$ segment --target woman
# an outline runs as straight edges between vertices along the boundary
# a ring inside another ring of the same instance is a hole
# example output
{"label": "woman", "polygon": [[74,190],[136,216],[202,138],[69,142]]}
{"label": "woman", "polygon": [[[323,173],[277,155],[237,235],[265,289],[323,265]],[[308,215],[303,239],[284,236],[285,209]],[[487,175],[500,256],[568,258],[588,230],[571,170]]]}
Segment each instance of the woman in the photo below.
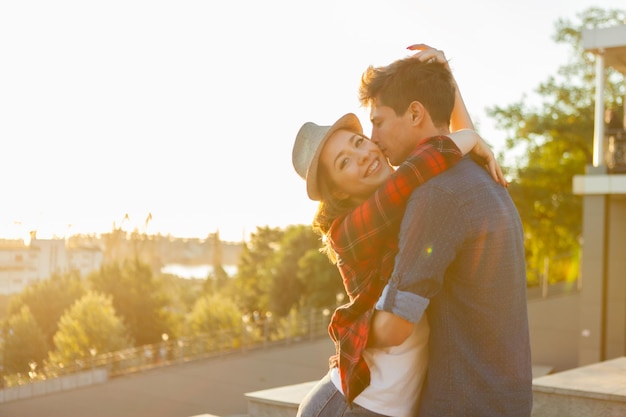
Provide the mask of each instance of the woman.
{"label": "woman", "polygon": [[[400,345],[387,349],[366,349],[370,321],[375,303],[393,268],[393,258],[397,250],[398,232],[406,201],[415,187],[454,164],[470,150],[486,160],[488,169],[496,181],[503,183],[502,174],[492,153],[480,138],[471,130],[458,131],[446,137],[431,138],[416,148],[409,159],[394,172],[377,146],[364,137],[357,117],[349,113],[329,127],[306,123],[297,135],[293,153],[296,170],[306,181],[309,198],[321,201],[314,222],[314,229],[325,239],[328,256],[337,262],[351,302],[335,310],[329,330],[336,347],[336,355],[331,358],[331,370],[309,394],[302,403],[298,415],[302,417],[314,416],[381,415],[399,416],[412,415],[415,406],[402,400],[418,397],[426,370],[427,356],[428,322],[424,320],[415,326],[413,334]],[[452,129],[473,127],[458,91],[452,121]],[[446,59],[439,51],[423,46],[416,46],[421,52],[415,55],[417,59]],[[347,241],[358,243],[344,246]],[[382,206],[384,211],[372,210]]]}

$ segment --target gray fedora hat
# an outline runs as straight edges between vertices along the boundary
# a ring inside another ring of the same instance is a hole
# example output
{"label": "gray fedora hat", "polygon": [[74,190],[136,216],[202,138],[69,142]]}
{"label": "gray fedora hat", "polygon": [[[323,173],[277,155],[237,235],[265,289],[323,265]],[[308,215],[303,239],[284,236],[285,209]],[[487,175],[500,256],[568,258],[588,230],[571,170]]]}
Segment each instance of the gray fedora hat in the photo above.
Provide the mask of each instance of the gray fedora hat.
{"label": "gray fedora hat", "polygon": [[341,117],[332,126],[321,126],[311,122],[305,123],[300,129],[296,137],[292,153],[292,159],[293,165],[298,175],[306,181],[307,193],[310,199],[318,202],[322,198],[318,186],[318,169],[319,157],[324,144],[333,133],[342,129],[361,134],[363,133],[362,127],[357,116],[351,112]]}

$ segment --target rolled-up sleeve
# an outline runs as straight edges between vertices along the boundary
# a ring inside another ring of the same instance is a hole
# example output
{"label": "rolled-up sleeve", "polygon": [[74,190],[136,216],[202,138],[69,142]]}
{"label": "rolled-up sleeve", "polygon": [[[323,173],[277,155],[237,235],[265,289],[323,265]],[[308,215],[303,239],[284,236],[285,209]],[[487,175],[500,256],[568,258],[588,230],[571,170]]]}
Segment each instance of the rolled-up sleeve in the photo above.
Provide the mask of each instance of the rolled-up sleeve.
{"label": "rolled-up sleeve", "polygon": [[413,323],[419,322],[429,304],[429,299],[420,296],[407,291],[399,291],[397,285],[398,279],[390,280],[383,290],[383,292],[376,305],[376,309],[386,311],[392,313]]}
{"label": "rolled-up sleeve", "polygon": [[454,196],[445,188],[437,185],[438,180],[434,179],[414,191],[408,203],[402,223],[399,239],[399,250],[395,259],[394,270],[376,305],[376,309],[387,311],[414,323],[420,320],[430,301],[441,289],[445,272],[454,258],[463,235],[464,219],[462,209],[458,205]]}

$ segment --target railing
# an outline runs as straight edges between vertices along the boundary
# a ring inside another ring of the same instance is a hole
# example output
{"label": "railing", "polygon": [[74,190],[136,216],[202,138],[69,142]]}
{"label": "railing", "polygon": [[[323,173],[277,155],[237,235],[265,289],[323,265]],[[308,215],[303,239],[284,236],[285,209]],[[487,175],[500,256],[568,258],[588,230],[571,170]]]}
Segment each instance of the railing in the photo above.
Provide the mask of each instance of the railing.
{"label": "railing", "polygon": [[605,141],[606,145],[605,160],[609,173],[615,174],[626,173],[626,131],[622,129],[607,129],[605,133]]}
{"label": "railing", "polygon": [[546,279],[540,283],[542,284],[527,287],[527,299],[530,300],[543,299],[556,296],[572,295],[580,292],[582,285],[581,280],[573,281],[562,281],[554,283],[548,283]]}
{"label": "railing", "polygon": [[[109,377],[113,377],[142,371],[169,364],[180,363],[238,352],[324,337],[328,337],[328,325],[334,306],[323,309],[313,309],[291,314],[285,318],[276,319],[270,316],[247,316],[242,319],[242,326],[238,329],[227,329],[212,333],[174,339],[164,334],[161,342],[126,349],[114,352],[98,353],[92,350],[83,358],[70,363],[48,363],[44,365],[32,363],[30,373],[5,375],[0,380],[0,388],[18,386],[33,382],[65,376],[98,368],[107,370]],[[580,281],[549,284],[546,278],[537,286],[530,286],[527,292],[529,300],[537,298],[576,292],[580,291]]]}
{"label": "railing", "polygon": [[109,377],[113,377],[146,370],[165,365],[224,355],[232,353],[307,340],[311,340],[321,337],[328,337],[328,326],[333,308],[314,309],[292,314],[285,318],[275,319],[270,316],[243,317],[241,329],[223,330],[214,333],[176,339],[172,339],[164,334],[161,342],[118,351],[98,354],[93,350],[82,359],[67,364],[61,363],[40,365],[31,362],[31,371],[25,374],[4,375],[0,381],[0,387],[11,387],[59,377],[92,369],[103,368],[107,369]]}

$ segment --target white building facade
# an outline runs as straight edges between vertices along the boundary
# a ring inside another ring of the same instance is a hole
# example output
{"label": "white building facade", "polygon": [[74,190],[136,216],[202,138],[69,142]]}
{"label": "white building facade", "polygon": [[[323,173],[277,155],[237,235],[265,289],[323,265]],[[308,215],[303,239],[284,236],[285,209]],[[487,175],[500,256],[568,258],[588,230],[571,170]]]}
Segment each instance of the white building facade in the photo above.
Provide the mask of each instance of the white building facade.
{"label": "white building facade", "polygon": [[67,248],[64,239],[38,239],[33,236],[28,246],[21,240],[5,240],[0,243],[0,294],[12,294],[21,292],[27,286],[35,282],[47,279],[56,274],[62,275],[72,271],[77,271],[81,277],[85,277],[91,272],[100,268],[103,260],[103,252],[98,248]]}

